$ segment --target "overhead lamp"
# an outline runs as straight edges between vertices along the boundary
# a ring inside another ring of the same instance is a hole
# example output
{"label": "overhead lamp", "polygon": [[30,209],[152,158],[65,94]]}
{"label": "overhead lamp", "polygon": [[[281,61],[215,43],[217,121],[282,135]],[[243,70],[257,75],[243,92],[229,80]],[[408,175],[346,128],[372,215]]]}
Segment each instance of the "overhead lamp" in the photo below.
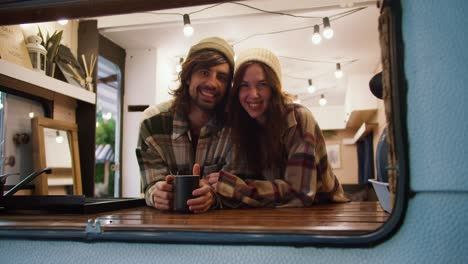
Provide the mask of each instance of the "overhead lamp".
{"label": "overhead lamp", "polygon": [[312,79],[309,79],[308,82],[309,83],[308,90],[309,93],[314,93],[316,90],[315,86],[313,84]]}
{"label": "overhead lamp", "polygon": [[311,39],[313,43],[317,45],[321,43],[322,38],[319,31],[320,29],[319,30],[319,25],[314,25],[314,32]]}
{"label": "overhead lamp", "polygon": [[68,20],[66,19],[61,19],[57,21],[60,25],[66,25],[68,22]]}
{"label": "overhead lamp", "polygon": [[340,63],[336,63],[336,67],[335,76],[338,80],[339,79],[343,77],[343,71],[341,69],[341,65]]}
{"label": "overhead lamp", "polygon": [[62,137],[59,131],[60,130],[56,130],[56,139],[55,137],[56,142],[60,144],[63,143],[64,140],[63,135]]}
{"label": "overhead lamp", "polygon": [[323,19],[323,23],[324,27],[323,34],[324,38],[329,39],[331,39],[332,38],[334,33],[333,30],[330,25],[330,21],[328,17],[324,17]]}
{"label": "overhead lamp", "polygon": [[188,37],[192,36],[194,32],[193,26],[192,28],[190,21],[190,18],[188,14],[184,14],[183,17],[184,26],[183,31],[185,36]]}
{"label": "overhead lamp", "polygon": [[293,103],[298,104],[302,103],[301,102],[301,101],[298,96],[297,94],[295,95],[293,95]]}
{"label": "overhead lamp", "polygon": [[327,100],[325,98],[323,94],[321,94],[321,97],[319,101],[319,105],[321,106],[325,106],[327,104]]}
{"label": "overhead lamp", "polygon": [[180,73],[182,70],[182,64],[184,60],[185,59],[181,57],[179,60],[179,62],[176,66],[176,73]]}

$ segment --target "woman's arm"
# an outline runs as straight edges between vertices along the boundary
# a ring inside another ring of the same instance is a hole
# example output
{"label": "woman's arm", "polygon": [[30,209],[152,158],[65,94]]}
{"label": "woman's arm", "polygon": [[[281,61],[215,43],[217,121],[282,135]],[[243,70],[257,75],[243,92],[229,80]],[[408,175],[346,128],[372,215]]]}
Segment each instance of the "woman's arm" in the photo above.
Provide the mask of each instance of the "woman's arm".
{"label": "woman's arm", "polygon": [[347,201],[341,186],[332,171],[327,158],[324,138],[318,125],[309,110],[296,104],[294,110],[288,114],[288,121],[289,127],[285,135],[285,146],[288,156],[285,172],[283,179],[258,180],[238,176],[230,170],[222,170],[217,181],[217,191],[224,199],[224,205],[230,207],[248,206],[253,207],[280,206],[309,207],[316,201],[327,201],[342,202]]}

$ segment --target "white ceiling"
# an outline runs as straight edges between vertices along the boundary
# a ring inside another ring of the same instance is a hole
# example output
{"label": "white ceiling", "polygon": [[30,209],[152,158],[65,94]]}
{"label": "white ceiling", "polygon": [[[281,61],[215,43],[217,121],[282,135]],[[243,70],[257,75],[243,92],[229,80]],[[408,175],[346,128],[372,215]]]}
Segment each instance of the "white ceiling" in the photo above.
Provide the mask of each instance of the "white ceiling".
{"label": "white ceiling", "polygon": [[[98,28],[102,34],[122,47],[128,49],[163,48],[168,51],[176,64],[180,57],[184,57],[190,46],[205,37],[216,36],[224,38],[233,45],[236,52],[251,47],[263,47],[272,50],[279,56],[282,68],[283,87],[287,92],[298,95],[302,103],[310,107],[317,106],[320,94],[324,94],[328,101],[328,105],[344,105],[346,90],[353,87],[352,76],[371,75],[377,71],[380,61],[380,49],[378,39],[378,28],[377,24],[379,12],[375,1],[325,0],[252,0],[237,2],[265,10],[317,18],[299,18],[262,12],[238,4],[228,3],[157,11],[104,17],[98,18]],[[335,32],[331,40],[323,39],[321,45],[314,45],[311,41],[314,24],[322,24],[321,17],[331,16],[331,26]],[[182,32],[183,25],[182,16],[172,13],[191,13],[190,18],[195,31],[194,35],[188,39]],[[341,79],[335,79],[334,72],[337,62],[341,63],[345,76]],[[308,79],[312,79],[318,90],[313,94],[307,93]],[[362,7],[366,8],[346,16],[339,16],[344,12]],[[287,31],[274,34],[264,34],[279,31]],[[303,29],[288,31],[297,28]]]}

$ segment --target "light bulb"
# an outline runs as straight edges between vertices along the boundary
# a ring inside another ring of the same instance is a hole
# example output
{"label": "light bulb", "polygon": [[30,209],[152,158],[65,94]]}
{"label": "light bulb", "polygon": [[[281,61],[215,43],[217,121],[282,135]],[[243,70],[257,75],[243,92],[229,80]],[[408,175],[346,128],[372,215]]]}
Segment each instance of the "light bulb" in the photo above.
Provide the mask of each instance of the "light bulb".
{"label": "light bulb", "polygon": [[332,38],[334,34],[333,30],[330,25],[330,21],[328,17],[324,17],[323,19],[323,23],[324,27],[323,34],[324,38],[329,39],[331,39]]}
{"label": "light bulb", "polygon": [[311,79],[307,80],[309,81],[308,92],[310,93],[314,93],[316,90],[315,86],[313,84]]}
{"label": "light bulb", "polygon": [[183,16],[184,26],[183,31],[185,36],[188,37],[192,36],[194,32],[194,30],[192,26],[191,27],[190,19],[188,14],[184,14]]}
{"label": "light bulb", "polygon": [[66,25],[68,22],[68,20],[66,19],[61,19],[57,21],[60,25]]}
{"label": "light bulb", "polygon": [[30,111],[32,112],[28,112],[30,113],[28,114],[30,118],[34,118],[34,114],[35,115],[33,111]]}
{"label": "light bulb", "polygon": [[193,27],[189,24],[188,24],[184,26],[183,31],[185,36],[188,37],[192,36],[194,32],[194,31]]}
{"label": "light bulb", "polygon": [[319,27],[318,25],[314,25],[314,32],[311,39],[313,43],[314,44],[316,45],[320,44],[321,40],[322,39],[320,34],[319,31]]}
{"label": "light bulb", "polygon": [[61,142],[62,144],[64,140],[63,136],[60,135],[58,131],[57,130],[57,135],[55,139],[57,143],[61,144]]}
{"label": "light bulb", "polygon": [[322,94],[320,99],[319,102],[320,106],[325,106],[327,104],[327,100],[325,99],[323,94]]}
{"label": "light bulb", "polygon": [[337,63],[336,66],[335,76],[338,80],[339,79],[343,77],[343,70],[342,72],[340,63]]}
{"label": "light bulb", "polygon": [[176,66],[176,73],[180,73],[182,70],[182,64],[184,60],[185,59],[181,58],[180,57],[179,62]]}
{"label": "light bulb", "polygon": [[343,72],[341,70],[337,70],[336,72],[335,70],[335,76],[338,80],[339,79],[343,77]]}

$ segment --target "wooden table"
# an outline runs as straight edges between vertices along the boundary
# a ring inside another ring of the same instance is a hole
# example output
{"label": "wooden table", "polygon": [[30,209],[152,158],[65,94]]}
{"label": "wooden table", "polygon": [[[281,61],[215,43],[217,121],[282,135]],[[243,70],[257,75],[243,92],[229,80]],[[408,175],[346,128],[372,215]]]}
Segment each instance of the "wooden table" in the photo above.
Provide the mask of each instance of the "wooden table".
{"label": "wooden table", "polygon": [[310,208],[272,208],[250,209],[231,209],[215,210],[200,214],[183,214],[171,212],[163,212],[146,206],[95,214],[60,214],[16,213],[0,212],[0,230],[55,230],[84,231],[90,228],[88,222],[92,223],[92,228],[99,221],[99,232],[126,232],[130,231],[159,232],[177,232],[181,231],[238,233],[306,234],[335,235],[366,234],[379,228],[388,219],[389,214],[382,210],[378,202],[352,202],[341,204],[316,205]]}

